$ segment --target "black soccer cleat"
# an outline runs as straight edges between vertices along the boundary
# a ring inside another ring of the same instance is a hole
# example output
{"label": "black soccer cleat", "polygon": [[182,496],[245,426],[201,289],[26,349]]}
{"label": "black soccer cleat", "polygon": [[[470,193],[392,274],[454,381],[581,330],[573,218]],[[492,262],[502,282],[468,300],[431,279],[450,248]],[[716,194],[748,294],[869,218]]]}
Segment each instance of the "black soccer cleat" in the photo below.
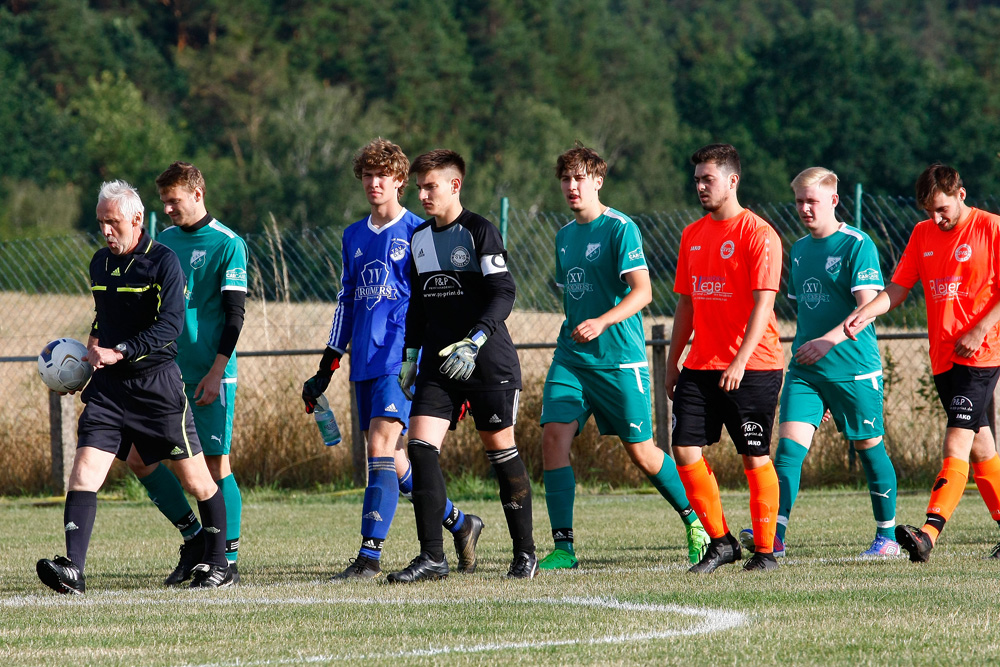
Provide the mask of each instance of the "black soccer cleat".
{"label": "black soccer cleat", "polygon": [[359,554],[357,558],[351,560],[349,566],[342,571],[331,578],[331,581],[362,580],[374,579],[380,577],[382,573],[379,561]]}
{"label": "black soccer cleat", "polygon": [[509,579],[531,579],[538,573],[538,561],[535,553],[517,552],[514,557],[506,576]]}
{"label": "black soccer cleat", "polygon": [[44,559],[39,560],[36,565],[36,571],[42,583],[57,592],[63,594],[85,594],[85,577],[78,567],[66,557],[56,556],[54,560]]}
{"label": "black soccer cleat", "polygon": [[895,536],[896,540],[903,549],[907,551],[911,562],[928,562],[930,553],[934,546],[929,535],[919,528],[908,525],[897,525],[895,529]]}
{"label": "black soccer cleat", "polygon": [[198,565],[204,553],[204,536],[200,530],[196,535],[182,544],[179,549],[179,561],[174,570],[163,581],[164,586],[176,586],[190,579],[195,566]]}
{"label": "black soccer cleat", "polygon": [[730,532],[720,538],[713,538],[700,561],[691,567],[687,572],[708,574],[714,571],[719,567],[726,564],[738,562],[742,559],[742,550],[739,542]]}
{"label": "black soccer cleat", "polygon": [[777,559],[772,553],[755,552],[749,560],[743,565],[743,569],[748,572],[755,571],[764,571],[777,569],[779,567]]}
{"label": "black soccer cleat", "polygon": [[995,559],[1000,560],[1000,543],[998,543],[992,550],[989,555],[986,556],[985,559]]}
{"label": "black soccer cleat", "polygon": [[237,575],[232,565],[220,566],[212,565],[204,563],[200,563],[194,567],[192,575],[192,581],[189,588],[193,589],[212,588],[226,588],[234,586],[237,579]]}
{"label": "black soccer cleat", "polygon": [[470,514],[466,514],[462,530],[454,534],[454,540],[456,552],[458,559],[457,572],[473,574],[477,566],[476,547],[480,536],[485,525],[481,518]]}
{"label": "black soccer cleat", "polygon": [[429,581],[443,579],[449,575],[449,569],[446,557],[438,561],[433,560],[428,554],[422,552],[413,559],[407,567],[400,571],[388,574],[387,583],[413,583],[421,581]]}

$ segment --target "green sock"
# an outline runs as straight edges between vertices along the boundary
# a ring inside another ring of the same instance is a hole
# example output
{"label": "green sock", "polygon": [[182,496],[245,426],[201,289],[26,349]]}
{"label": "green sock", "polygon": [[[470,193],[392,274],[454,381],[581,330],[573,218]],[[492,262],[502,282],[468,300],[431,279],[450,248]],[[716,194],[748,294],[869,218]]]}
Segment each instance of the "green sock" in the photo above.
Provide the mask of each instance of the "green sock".
{"label": "green sock", "polygon": [[574,553],[573,540],[573,515],[575,496],[575,477],[572,467],[568,466],[559,469],[543,471],[543,478],[547,508],[551,526],[555,548]]}
{"label": "green sock", "polygon": [[165,465],[161,464],[155,467],[153,472],[139,480],[146,490],[150,498],[164,516],[180,531],[182,536],[186,540],[193,536],[200,530],[201,526],[192,509],[176,476]]}
{"label": "green sock", "polygon": [[865,471],[875,520],[878,534],[894,540],[897,477],[891,461],[888,456],[883,441],[874,447],[856,451]]}
{"label": "green sock", "polygon": [[241,529],[242,501],[241,493],[234,476],[231,474],[217,482],[222,493],[226,508],[227,525],[226,542],[226,556],[229,562],[236,562],[238,557],[239,542]]}
{"label": "green sock", "polygon": [[779,504],[776,531],[778,538],[784,543],[788,520],[799,490],[802,466],[808,452],[808,448],[788,438],[779,438],[774,464],[779,483]]}
{"label": "green sock", "polygon": [[655,475],[649,475],[648,478],[653,485],[680,515],[685,524],[690,525],[698,518],[693,511],[687,498],[685,489],[679,477],[675,462],[671,457],[664,455],[662,466]]}

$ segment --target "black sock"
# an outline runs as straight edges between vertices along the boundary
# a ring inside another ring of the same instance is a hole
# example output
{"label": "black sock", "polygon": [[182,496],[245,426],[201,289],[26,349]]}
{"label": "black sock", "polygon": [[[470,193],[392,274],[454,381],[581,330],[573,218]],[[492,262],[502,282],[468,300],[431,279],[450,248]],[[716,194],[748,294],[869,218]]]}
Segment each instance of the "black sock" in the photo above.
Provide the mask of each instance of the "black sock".
{"label": "black sock", "polygon": [[493,466],[499,485],[499,491],[510,535],[512,539],[514,553],[522,552],[535,553],[535,547],[532,534],[532,498],[530,482],[526,469],[516,447],[497,451],[488,451],[487,455]]}
{"label": "black sock", "polygon": [[97,496],[96,492],[78,491],[68,491],[66,498],[66,503],[64,509],[64,525],[67,557],[83,572],[96,515]]}
{"label": "black sock", "polygon": [[227,566],[228,562],[225,555],[226,543],[226,507],[221,490],[217,490],[215,494],[208,499],[197,503],[205,542],[204,556],[200,562],[222,567]]}
{"label": "black sock", "polygon": [[444,476],[439,464],[439,451],[427,442],[416,439],[409,439],[408,450],[413,476],[412,500],[421,550],[438,562],[444,558],[442,524],[442,519],[446,503],[446,493]]}

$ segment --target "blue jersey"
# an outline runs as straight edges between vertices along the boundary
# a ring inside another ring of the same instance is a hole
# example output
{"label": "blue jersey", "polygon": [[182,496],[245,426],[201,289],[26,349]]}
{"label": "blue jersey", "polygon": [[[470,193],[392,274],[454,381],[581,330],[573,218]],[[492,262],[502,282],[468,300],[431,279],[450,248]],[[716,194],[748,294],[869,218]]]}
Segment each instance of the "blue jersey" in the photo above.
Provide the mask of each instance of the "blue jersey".
{"label": "blue jersey", "polygon": [[338,295],[338,303],[327,345],[343,354],[351,342],[350,381],[361,381],[398,373],[402,362],[405,327],[410,293],[410,243],[413,231],[424,221],[404,208],[395,219],[379,228],[372,226],[369,216],[349,226],[343,234],[342,252],[343,260],[342,289]]}

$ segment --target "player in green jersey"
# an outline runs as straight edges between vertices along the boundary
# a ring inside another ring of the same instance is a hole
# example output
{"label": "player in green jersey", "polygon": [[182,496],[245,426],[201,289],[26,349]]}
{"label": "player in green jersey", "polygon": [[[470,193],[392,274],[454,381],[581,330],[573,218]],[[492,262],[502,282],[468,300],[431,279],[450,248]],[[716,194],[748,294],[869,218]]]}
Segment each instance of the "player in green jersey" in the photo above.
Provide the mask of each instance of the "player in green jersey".
{"label": "player in green jersey", "polygon": [[545,384],[542,409],[544,478],[547,506],[556,549],[539,563],[540,569],[566,569],[578,567],[573,544],[573,510],[575,495],[575,478],[569,457],[572,442],[592,413],[602,434],[618,435],[630,457],[681,516],[687,528],[689,559],[696,563],[710,540],[689,504],[672,459],[653,444],[649,375],[641,310],[653,297],[639,229],[629,217],[601,203],[599,196],[608,164],[593,150],[579,146],[559,156],[555,171],[574,219],[562,228],[556,235],[556,283],[563,287],[563,302],[566,315]]}
{"label": "player in green jersey", "polygon": [[[227,510],[226,555],[238,580],[237,562],[242,510],[242,497],[230,466],[229,456],[231,445],[237,374],[235,347],[243,325],[247,287],[247,248],[243,239],[208,213],[205,204],[205,182],[202,173],[190,163],[175,162],[156,179],[164,210],[175,225],[162,232],[158,240],[178,254],[186,280],[184,331],[177,341],[177,362],[180,367],[199,438],[202,442],[207,464],[223,495]],[[176,585],[188,579],[202,549],[201,529],[173,473],[163,465],[146,466],[133,449],[126,460],[160,511],[178,528],[184,538],[178,565],[163,582],[167,585]]]}
{"label": "player in green jersey", "polygon": [[[839,201],[836,174],[826,168],[814,167],[802,171],[792,182],[798,215],[810,234],[796,241],[790,252],[789,297],[797,306],[797,330],[780,403],[779,440],[775,461],[780,490],[777,533],[774,548],[775,556],[784,556],[784,541],[790,513],[798,492],[802,466],[817,427],[828,409],[838,429],[853,443],[866,473],[877,531],[871,546],[860,555],[865,558],[900,556],[900,548],[893,536],[895,521],[896,475],[884,445],[882,366],[874,329],[871,325],[859,333],[855,342],[847,339],[841,324],[855,308],[868,302],[884,287],[876,248],[868,235],[837,220],[834,212]],[[748,530],[741,532],[741,542],[752,551],[752,533]]]}

